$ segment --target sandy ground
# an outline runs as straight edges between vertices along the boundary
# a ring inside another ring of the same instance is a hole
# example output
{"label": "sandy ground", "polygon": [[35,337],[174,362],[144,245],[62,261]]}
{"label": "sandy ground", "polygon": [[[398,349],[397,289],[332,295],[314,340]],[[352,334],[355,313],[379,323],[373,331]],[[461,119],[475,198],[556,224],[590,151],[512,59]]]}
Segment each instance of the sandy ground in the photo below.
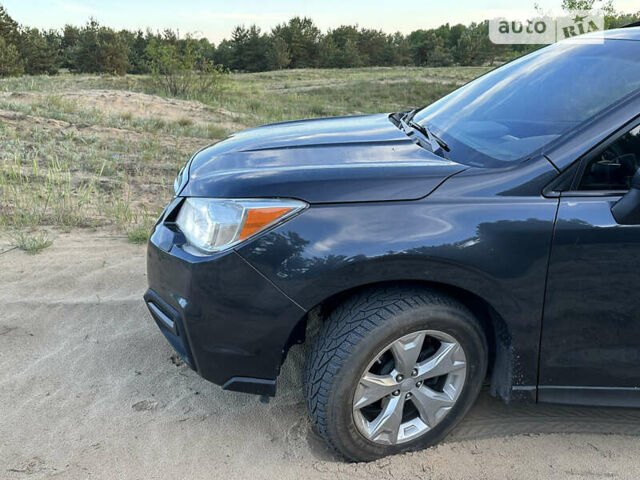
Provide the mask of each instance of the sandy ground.
{"label": "sandy ground", "polygon": [[303,350],[297,346],[284,367],[277,397],[266,406],[253,396],[227,392],[203,380],[178,361],[146,311],[141,296],[146,286],[144,248],[127,244],[123,239],[97,234],[58,235],[53,246],[36,256],[29,256],[0,242],[0,375],[0,479],[45,478],[85,479],[270,478],[288,479],[421,478],[447,479],[542,478],[640,478],[640,410],[574,408],[553,406],[507,406],[483,393],[470,415],[444,444],[426,451],[394,457],[367,464],[347,464],[329,452],[308,423],[300,392],[300,368]]}
{"label": "sandy ground", "polygon": [[[236,131],[245,127],[240,120],[242,116],[221,108],[214,108],[197,101],[168,98],[131,91],[102,89],[92,89],[60,92],[53,95],[64,100],[70,101],[85,109],[95,109],[110,115],[125,115],[142,119],[154,119],[158,118],[168,121],[187,119],[196,124],[203,124],[214,123],[231,131]],[[1,93],[0,97],[11,101],[29,105],[36,101],[40,101],[53,94],[47,92],[28,91],[30,92],[15,92]]]}
{"label": "sandy ground", "polygon": [[95,135],[104,139],[115,138],[131,142],[138,142],[145,139],[152,139],[164,146],[172,146],[189,151],[197,150],[208,143],[208,139],[164,134],[160,135],[132,130],[96,125],[82,125],[35,115],[29,115],[0,108],[0,122],[9,125],[22,133],[32,131],[34,127],[54,135],[64,132],[70,135]]}

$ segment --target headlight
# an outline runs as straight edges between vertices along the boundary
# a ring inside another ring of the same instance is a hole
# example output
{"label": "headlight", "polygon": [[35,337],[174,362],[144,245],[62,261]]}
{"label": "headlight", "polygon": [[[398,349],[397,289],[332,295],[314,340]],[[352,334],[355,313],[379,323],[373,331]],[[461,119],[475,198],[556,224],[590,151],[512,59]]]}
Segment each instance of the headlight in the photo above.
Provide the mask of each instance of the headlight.
{"label": "headlight", "polygon": [[187,198],[181,207],[176,222],[191,246],[205,253],[212,253],[226,249],[276,224],[284,221],[308,206],[302,201],[287,199],[231,199]]}

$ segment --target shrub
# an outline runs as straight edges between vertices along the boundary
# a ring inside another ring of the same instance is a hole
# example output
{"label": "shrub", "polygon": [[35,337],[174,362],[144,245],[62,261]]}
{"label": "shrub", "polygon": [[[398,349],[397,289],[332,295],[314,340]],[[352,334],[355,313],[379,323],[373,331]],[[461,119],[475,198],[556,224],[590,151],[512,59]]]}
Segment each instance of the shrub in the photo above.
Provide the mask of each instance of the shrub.
{"label": "shrub", "polygon": [[155,86],[168,95],[186,97],[197,95],[205,95],[215,93],[221,87],[226,71],[220,66],[197,54],[194,40],[188,39],[179,46],[177,43],[162,42],[153,38],[147,47],[146,52],[149,60],[152,77]]}

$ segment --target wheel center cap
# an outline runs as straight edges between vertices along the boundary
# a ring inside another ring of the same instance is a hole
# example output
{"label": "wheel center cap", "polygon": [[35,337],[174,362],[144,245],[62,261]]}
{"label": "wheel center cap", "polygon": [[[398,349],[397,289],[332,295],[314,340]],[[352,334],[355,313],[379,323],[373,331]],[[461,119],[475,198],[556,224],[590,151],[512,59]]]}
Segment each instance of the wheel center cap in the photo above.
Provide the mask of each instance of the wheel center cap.
{"label": "wheel center cap", "polygon": [[413,379],[409,378],[400,383],[400,387],[401,391],[406,392],[410,391],[413,387],[414,383]]}

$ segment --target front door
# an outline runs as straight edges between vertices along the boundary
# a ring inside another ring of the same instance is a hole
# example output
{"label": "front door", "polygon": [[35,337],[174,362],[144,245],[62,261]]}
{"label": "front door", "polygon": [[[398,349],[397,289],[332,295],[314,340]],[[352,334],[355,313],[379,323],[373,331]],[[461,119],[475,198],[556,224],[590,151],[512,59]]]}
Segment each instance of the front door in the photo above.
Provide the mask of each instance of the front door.
{"label": "front door", "polygon": [[640,402],[640,225],[621,225],[617,223],[610,208],[629,188],[632,176],[640,166],[640,127],[635,127],[614,139],[582,162],[571,191],[561,194],[550,258],[542,330],[539,379],[539,400],[553,402],[639,406]]}

